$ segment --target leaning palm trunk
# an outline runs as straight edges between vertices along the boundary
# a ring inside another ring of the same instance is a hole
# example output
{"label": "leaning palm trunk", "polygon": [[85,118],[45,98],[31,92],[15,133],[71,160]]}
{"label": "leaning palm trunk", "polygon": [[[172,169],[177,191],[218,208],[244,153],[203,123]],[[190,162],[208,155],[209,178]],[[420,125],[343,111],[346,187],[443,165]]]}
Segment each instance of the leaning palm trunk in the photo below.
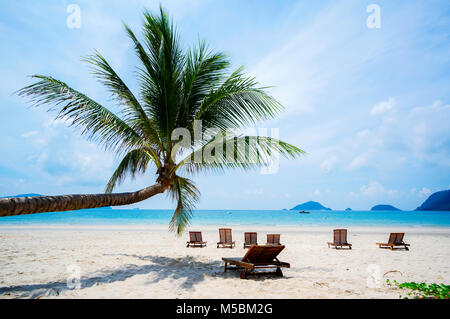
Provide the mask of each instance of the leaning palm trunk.
{"label": "leaning palm trunk", "polygon": [[11,198],[4,198],[0,199],[0,216],[8,216],[30,214],[48,212],[76,210],[109,206],[117,206],[130,204],[142,201],[155,195],[163,192],[169,187],[158,183],[135,192],[108,194],[96,194],[74,195],[23,197]]}

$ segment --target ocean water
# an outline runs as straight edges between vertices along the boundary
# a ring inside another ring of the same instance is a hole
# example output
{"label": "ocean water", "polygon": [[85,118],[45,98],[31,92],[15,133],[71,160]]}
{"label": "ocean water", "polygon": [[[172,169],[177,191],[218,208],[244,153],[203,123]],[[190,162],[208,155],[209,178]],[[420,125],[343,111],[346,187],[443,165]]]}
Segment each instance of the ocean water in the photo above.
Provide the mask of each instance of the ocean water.
{"label": "ocean water", "polygon": [[[429,211],[312,211],[308,214],[300,214],[295,211],[277,210],[196,210],[191,220],[191,225],[206,225],[229,226],[237,225],[274,226],[328,226],[337,227],[360,226],[398,226],[421,227],[450,227],[450,212]],[[0,225],[59,225],[63,224],[82,225],[168,225],[174,210],[93,209],[76,211],[44,213],[36,214],[4,217],[0,217]]]}

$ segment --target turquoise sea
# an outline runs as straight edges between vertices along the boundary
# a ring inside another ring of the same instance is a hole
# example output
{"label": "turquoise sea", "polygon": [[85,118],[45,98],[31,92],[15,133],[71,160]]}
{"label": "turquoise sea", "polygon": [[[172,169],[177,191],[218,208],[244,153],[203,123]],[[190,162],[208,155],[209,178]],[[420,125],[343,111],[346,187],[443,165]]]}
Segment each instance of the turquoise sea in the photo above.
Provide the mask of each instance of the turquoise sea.
{"label": "turquoise sea", "polygon": [[[450,227],[450,212],[428,211],[313,211],[309,214],[300,214],[295,211],[277,210],[196,210],[191,221],[191,225],[207,225],[230,226],[236,225],[291,226],[330,226],[334,227],[361,226],[399,226],[422,227]],[[37,214],[5,217],[0,218],[0,225],[38,225],[48,224],[59,225],[63,224],[82,225],[168,225],[174,210],[106,209],[94,209],[77,211],[44,213]]]}

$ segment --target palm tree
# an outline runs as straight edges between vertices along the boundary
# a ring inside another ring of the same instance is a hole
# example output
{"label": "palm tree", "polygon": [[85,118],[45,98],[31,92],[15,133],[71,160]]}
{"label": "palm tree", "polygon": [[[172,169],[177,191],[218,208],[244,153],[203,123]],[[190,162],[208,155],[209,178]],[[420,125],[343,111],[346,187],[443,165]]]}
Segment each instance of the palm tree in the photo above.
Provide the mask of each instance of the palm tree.
{"label": "palm tree", "polygon": [[[37,75],[32,76],[36,82],[18,91],[18,95],[28,97],[33,105],[50,104],[49,110],[58,112],[56,118],[64,119],[71,125],[82,129],[82,134],[123,158],[107,184],[104,194],[71,195],[13,198],[0,199],[0,216],[4,216],[54,211],[62,211],[131,204],[168,191],[177,204],[169,227],[180,234],[189,222],[194,207],[199,198],[199,192],[192,180],[182,176],[210,170],[223,170],[231,168],[251,169],[266,165],[275,152],[287,158],[294,158],[305,153],[297,147],[270,137],[258,136],[231,135],[228,129],[239,129],[272,118],[282,110],[282,106],[273,98],[251,77],[245,76],[242,67],[227,75],[231,61],[224,54],[210,51],[203,41],[188,51],[181,50],[176,30],[164,11],[161,7],[159,16],[144,11],[143,42],[139,41],[131,29],[124,25],[141,64],[137,70],[139,85],[139,96],[134,94],[100,53],[96,52],[82,60],[89,63],[93,74],[104,85],[121,107],[121,112],[117,114],[63,82],[49,76]],[[156,184],[137,191],[125,193],[112,193],[115,187],[121,183],[126,176],[134,176],[145,173],[149,167],[156,170]],[[173,140],[172,135],[176,128],[183,128],[195,136],[199,121],[204,138],[189,143]],[[218,146],[233,152],[234,162],[216,150]],[[213,161],[198,156],[212,148]],[[213,135],[207,128],[217,128]]]}

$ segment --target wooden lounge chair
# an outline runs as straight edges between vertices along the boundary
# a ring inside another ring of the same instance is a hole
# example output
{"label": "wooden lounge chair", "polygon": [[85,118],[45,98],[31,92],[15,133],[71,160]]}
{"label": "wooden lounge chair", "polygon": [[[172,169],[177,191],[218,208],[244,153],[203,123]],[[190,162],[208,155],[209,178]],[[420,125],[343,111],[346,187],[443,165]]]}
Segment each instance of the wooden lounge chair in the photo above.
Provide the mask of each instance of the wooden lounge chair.
{"label": "wooden lounge chair", "polygon": [[257,233],[255,232],[245,232],[244,235],[244,248],[248,248],[253,245],[257,245]]}
{"label": "wooden lounge chair", "polygon": [[352,245],[347,242],[347,229],[334,229],[333,232],[333,242],[328,242],[328,247],[332,246],[336,249],[340,248],[347,247],[350,249],[352,249]]}
{"label": "wooden lounge chair", "polygon": [[235,242],[233,241],[232,240],[232,229],[228,228],[220,228],[219,231],[220,240],[217,244],[217,248],[221,247],[222,248],[232,248],[235,246]]}
{"label": "wooden lounge chair", "polygon": [[388,243],[375,243],[380,246],[378,247],[381,248],[389,248],[392,250],[397,246],[403,246],[405,250],[409,250],[408,246],[410,246],[410,245],[403,242],[404,234],[405,233],[391,233],[389,237]]}
{"label": "wooden lounge chair", "polygon": [[279,246],[281,245],[280,240],[280,234],[267,234],[267,241],[266,245]]}
{"label": "wooden lounge chair", "polygon": [[[290,268],[290,264],[285,262],[281,262],[276,258],[285,247],[286,246],[264,246],[252,245],[244,256],[243,258],[221,258],[225,262],[224,271],[225,272],[229,269],[243,269],[240,275],[240,279],[246,279],[248,272],[256,269],[269,268],[276,268],[275,274],[279,276],[284,276],[281,270],[281,266],[282,267]],[[236,266],[234,267],[228,267],[228,264]]]}
{"label": "wooden lounge chair", "polygon": [[201,232],[197,231],[190,231],[189,233],[190,239],[187,243],[187,247],[202,247],[206,246],[207,242],[202,240],[202,236]]}

